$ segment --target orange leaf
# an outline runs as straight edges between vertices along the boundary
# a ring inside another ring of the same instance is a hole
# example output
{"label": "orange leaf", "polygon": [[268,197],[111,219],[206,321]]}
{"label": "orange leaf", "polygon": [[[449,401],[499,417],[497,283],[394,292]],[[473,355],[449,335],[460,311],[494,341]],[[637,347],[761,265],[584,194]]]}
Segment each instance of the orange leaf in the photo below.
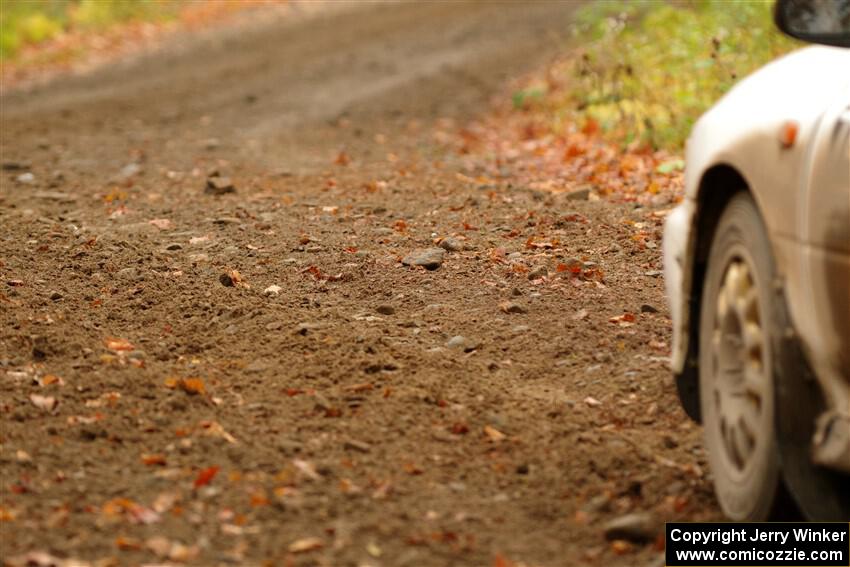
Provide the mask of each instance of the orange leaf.
{"label": "orange leaf", "polygon": [[194,487],[197,488],[204,486],[210,483],[214,478],[217,474],[219,470],[219,466],[212,466],[207,468],[200,471],[194,482]]}
{"label": "orange leaf", "polygon": [[140,457],[144,465],[151,466],[162,466],[166,465],[166,460],[165,456],[157,454],[144,454]]}
{"label": "orange leaf", "polygon": [[199,378],[185,378],[180,380],[179,385],[180,388],[187,393],[192,395],[203,394],[205,393],[205,388],[203,380]]}
{"label": "orange leaf", "polygon": [[494,442],[498,442],[502,441],[506,438],[505,434],[492,427],[488,425],[482,429],[489,439]]}
{"label": "orange leaf", "polygon": [[142,545],[140,541],[133,538],[127,538],[120,536],[116,538],[115,542],[115,546],[122,550],[138,550],[142,549]]}
{"label": "orange leaf", "polygon": [[104,345],[108,350],[117,351],[130,351],[135,350],[135,347],[128,341],[124,339],[111,337],[107,337],[104,341]]}

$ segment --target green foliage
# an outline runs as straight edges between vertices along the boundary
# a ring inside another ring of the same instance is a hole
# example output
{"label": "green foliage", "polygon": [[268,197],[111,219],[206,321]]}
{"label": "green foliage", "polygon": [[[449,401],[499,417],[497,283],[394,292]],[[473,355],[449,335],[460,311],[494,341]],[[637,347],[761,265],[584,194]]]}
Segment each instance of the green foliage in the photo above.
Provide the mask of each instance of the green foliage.
{"label": "green foliage", "polygon": [[168,18],[173,14],[175,0],[79,0],[78,4],[72,14],[73,23],[82,28],[104,28],[118,22],[134,20],[142,20],[149,21]]}
{"label": "green foliage", "polygon": [[575,30],[576,36],[589,45],[572,66],[568,99],[560,101],[567,114],[573,120],[598,122],[606,133],[627,143],[637,140],[657,147],[680,148],[696,119],[741,78],[772,59],[799,45],[775,31],[771,15],[772,2],[751,0],[747,1],[701,0],[666,2],[658,0],[598,1],[580,10]]}
{"label": "green foliage", "polygon": [[48,40],[65,31],[73,29],[102,30],[116,23],[134,20],[152,21],[170,18],[174,15],[182,0],[0,0],[0,58],[6,59],[13,56],[23,45],[39,43]]}

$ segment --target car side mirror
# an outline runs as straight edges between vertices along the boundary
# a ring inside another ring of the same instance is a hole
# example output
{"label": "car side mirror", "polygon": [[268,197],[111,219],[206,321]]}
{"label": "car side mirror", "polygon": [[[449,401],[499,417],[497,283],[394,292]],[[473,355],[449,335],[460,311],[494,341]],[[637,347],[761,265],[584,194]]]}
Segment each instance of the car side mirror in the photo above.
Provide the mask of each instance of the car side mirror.
{"label": "car side mirror", "polygon": [[778,28],[787,35],[808,42],[844,47],[850,47],[850,0],[777,0],[774,12],[774,19]]}

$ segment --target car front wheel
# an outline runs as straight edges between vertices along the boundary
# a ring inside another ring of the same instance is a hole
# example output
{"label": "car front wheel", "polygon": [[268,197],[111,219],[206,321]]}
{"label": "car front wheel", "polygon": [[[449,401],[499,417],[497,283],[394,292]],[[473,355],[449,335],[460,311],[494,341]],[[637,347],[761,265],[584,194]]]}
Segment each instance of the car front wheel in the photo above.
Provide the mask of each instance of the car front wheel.
{"label": "car front wheel", "polygon": [[700,404],[703,418],[705,442],[717,496],[724,513],[732,520],[763,521],[770,517],[781,483],[778,449],[774,430],[775,398],[773,336],[780,327],[773,324],[776,296],[771,291],[775,268],[766,229],[751,196],[743,191],[732,198],[722,213],[710,249],[701,306],[699,360]]}

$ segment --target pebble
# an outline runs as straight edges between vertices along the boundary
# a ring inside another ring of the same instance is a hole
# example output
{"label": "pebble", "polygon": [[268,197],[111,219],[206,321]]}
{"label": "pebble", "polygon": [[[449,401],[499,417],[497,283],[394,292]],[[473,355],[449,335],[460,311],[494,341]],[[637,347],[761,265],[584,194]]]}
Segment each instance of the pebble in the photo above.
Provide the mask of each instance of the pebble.
{"label": "pebble", "polygon": [[4,161],[2,164],[2,169],[5,171],[17,171],[29,169],[30,165],[26,163],[13,161]]}
{"label": "pebble", "polygon": [[402,259],[402,264],[409,266],[421,266],[428,270],[436,270],[442,265],[445,254],[445,250],[441,248],[429,248],[427,249],[417,249],[410,253]]}
{"label": "pebble", "polygon": [[216,175],[207,178],[206,182],[205,193],[218,196],[230,193],[235,193],[236,189],[230,178]]}
{"label": "pebble", "polygon": [[265,329],[269,331],[274,331],[278,330],[282,328],[283,324],[281,321],[275,321],[270,323],[265,326]]}
{"label": "pebble", "polygon": [[637,543],[646,543],[654,540],[656,535],[657,530],[655,522],[651,515],[644,513],[632,513],[616,518],[605,525],[604,532],[606,540],[625,540]]}
{"label": "pebble", "polygon": [[462,242],[458,239],[451,237],[447,237],[442,240],[439,244],[440,247],[446,251],[455,252],[463,250],[464,246]]}
{"label": "pebble", "polygon": [[533,280],[548,276],[548,269],[546,265],[540,265],[535,267],[529,272],[528,277],[529,280]]}
{"label": "pebble", "polygon": [[226,287],[234,287],[235,283],[229,273],[223,273],[219,275],[219,280],[222,285]]}
{"label": "pebble", "polygon": [[277,447],[280,452],[287,455],[299,453],[303,448],[303,444],[297,441],[289,439],[283,439],[278,440]]}
{"label": "pebble", "polygon": [[17,182],[24,184],[35,184],[35,176],[31,172],[27,172],[21,174],[16,177]]}
{"label": "pebble", "polygon": [[281,291],[282,291],[282,287],[275,285],[271,285],[264,289],[263,293],[267,296],[278,296]]}
{"label": "pebble", "polygon": [[182,250],[183,246],[181,244],[177,243],[172,243],[168,245],[164,248],[168,251],[175,251]]}
{"label": "pebble", "polygon": [[655,307],[649,304],[642,304],[640,307],[640,311],[643,313],[658,313],[659,310]]}
{"label": "pebble", "polygon": [[119,179],[123,180],[127,180],[138,174],[142,172],[142,166],[137,163],[129,163],[120,170]]}
{"label": "pebble", "polygon": [[323,250],[322,246],[318,245],[311,245],[307,247],[306,246],[305,251],[309,253],[315,253],[320,252]]}
{"label": "pebble", "polygon": [[376,310],[379,314],[386,315],[391,315],[395,314],[395,309],[393,306],[389,305],[379,305]]}
{"label": "pebble", "polygon": [[461,348],[465,352],[471,352],[475,350],[480,346],[479,342],[460,335],[458,335],[451,338],[447,341],[446,346],[450,348]]}
{"label": "pebble", "polygon": [[63,296],[62,294],[56,291],[55,291],[50,295],[50,299],[54,301],[60,300],[64,297]]}
{"label": "pebble", "polygon": [[513,302],[507,301],[500,304],[500,308],[503,312],[511,314],[520,314],[527,313],[527,309],[525,307]]}
{"label": "pebble", "polygon": [[590,190],[589,186],[584,188],[578,189],[565,194],[564,197],[567,200],[585,200],[589,199],[590,194]]}
{"label": "pebble", "polygon": [[238,218],[234,217],[220,217],[211,221],[215,224],[223,225],[232,224],[241,224],[242,221]]}
{"label": "pebble", "polygon": [[371,446],[367,443],[351,439],[349,439],[344,442],[344,448],[357,451],[363,453],[367,453],[371,450]]}
{"label": "pebble", "polygon": [[651,277],[656,277],[656,278],[662,275],[664,273],[661,271],[655,270],[645,271],[644,275]]}

